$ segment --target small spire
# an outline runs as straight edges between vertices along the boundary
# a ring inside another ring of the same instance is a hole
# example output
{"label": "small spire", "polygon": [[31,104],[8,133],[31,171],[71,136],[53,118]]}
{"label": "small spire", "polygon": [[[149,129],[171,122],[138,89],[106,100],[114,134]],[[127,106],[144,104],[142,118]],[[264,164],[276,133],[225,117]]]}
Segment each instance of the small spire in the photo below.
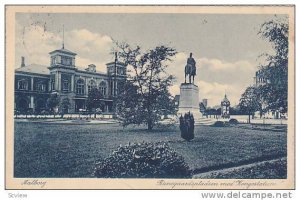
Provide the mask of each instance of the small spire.
{"label": "small spire", "polygon": [[63,25],[63,36],[62,45],[62,49],[64,49],[64,23]]}

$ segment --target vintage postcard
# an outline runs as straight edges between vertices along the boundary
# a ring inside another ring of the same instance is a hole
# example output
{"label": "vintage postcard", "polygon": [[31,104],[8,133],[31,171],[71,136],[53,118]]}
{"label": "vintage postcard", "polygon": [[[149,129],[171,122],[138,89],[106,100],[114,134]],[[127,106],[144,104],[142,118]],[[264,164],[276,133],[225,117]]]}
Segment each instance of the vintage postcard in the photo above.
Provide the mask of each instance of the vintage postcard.
{"label": "vintage postcard", "polygon": [[295,60],[294,5],[254,6],[126,6],[122,5],[108,6],[91,5],[87,6],[71,5],[5,5],[6,134],[6,189],[242,189],[295,189]]}

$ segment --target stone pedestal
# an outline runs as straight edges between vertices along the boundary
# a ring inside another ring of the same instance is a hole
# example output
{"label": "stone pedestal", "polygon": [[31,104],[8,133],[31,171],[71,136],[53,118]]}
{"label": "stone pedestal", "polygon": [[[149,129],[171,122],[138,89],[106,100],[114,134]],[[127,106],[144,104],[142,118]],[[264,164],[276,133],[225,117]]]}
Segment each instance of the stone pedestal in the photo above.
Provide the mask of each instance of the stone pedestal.
{"label": "stone pedestal", "polygon": [[198,86],[193,84],[187,83],[182,83],[180,87],[180,98],[179,105],[178,116],[183,115],[188,112],[191,112],[193,115],[195,120],[202,118],[201,115],[199,107],[199,90]]}

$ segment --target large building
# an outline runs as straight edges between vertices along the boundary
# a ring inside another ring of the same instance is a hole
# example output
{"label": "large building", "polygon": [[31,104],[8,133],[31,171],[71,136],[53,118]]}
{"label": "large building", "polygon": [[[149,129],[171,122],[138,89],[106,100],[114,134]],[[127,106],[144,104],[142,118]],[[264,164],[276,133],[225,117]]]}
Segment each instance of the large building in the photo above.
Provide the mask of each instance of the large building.
{"label": "large building", "polygon": [[56,93],[61,100],[68,97],[70,104],[68,111],[70,113],[75,113],[80,111],[86,109],[86,102],[89,92],[93,87],[97,87],[103,95],[103,100],[105,104],[100,109],[105,113],[113,113],[113,105],[114,98],[118,93],[126,78],[126,66],[117,60],[117,55],[115,61],[106,64],[107,69],[106,73],[97,72],[94,64],[88,65],[86,69],[81,69],[76,66],[76,53],[65,49],[63,44],[62,48],[50,52],[50,65],[46,66],[33,64],[29,65],[25,65],[25,58],[22,56],[22,62],[20,67],[15,70],[15,109],[21,113],[30,111],[34,113],[41,113],[42,111],[47,109],[47,100],[51,94]]}

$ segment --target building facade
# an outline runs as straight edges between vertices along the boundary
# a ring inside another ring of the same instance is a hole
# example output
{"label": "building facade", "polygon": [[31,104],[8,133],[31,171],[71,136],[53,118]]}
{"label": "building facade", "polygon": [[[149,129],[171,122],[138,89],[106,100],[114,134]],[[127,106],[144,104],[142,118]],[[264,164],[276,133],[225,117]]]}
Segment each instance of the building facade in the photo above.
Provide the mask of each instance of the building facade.
{"label": "building facade", "polygon": [[61,101],[66,98],[69,98],[70,105],[67,112],[70,113],[76,113],[86,109],[86,101],[90,90],[95,86],[102,93],[104,105],[100,109],[105,113],[114,113],[114,100],[120,89],[126,80],[126,66],[122,63],[118,61],[116,56],[115,61],[106,64],[107,69],[106,73],[97,72],[94,64],[89,64],[85,70],[76,67],[76,53],[70,51],[64,48],[64,45],[62,48],[50,52],[50,66],[37,65],[35,64],[25,66],[25,58],[22,58],[21,66],[15,70],[15,110],[21,113],[28,112],[36,113],[38,114],[47,109],[47,100],[51,94],[56,93],[59,97]]}

